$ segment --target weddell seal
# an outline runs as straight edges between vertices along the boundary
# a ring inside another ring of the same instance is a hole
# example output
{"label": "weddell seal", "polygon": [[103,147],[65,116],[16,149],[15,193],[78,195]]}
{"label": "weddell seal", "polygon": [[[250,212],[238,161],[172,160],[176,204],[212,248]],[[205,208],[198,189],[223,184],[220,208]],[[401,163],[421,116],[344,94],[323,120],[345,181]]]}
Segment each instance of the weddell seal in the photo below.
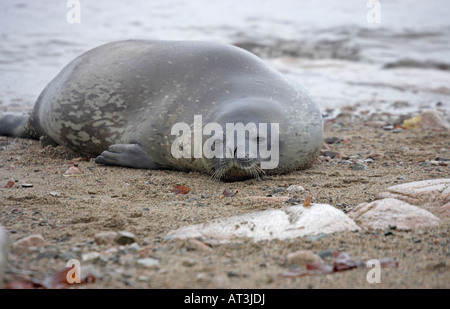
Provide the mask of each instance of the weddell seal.
{"label": "weddell seal", "polygon": [[74,59],[47,85],[38,98],[31,115],[15,115],[7,114],[0,118],[0,135],[38,139],[44,137],[84,155],[96,157],[95,162],[102,164],[151,169],[195,170],[208,173],[215,179],[236,180],[261,176],[265,173],[283,173],[307,167],[314,161],[322,146],[323,124],[319,108],[304,88],[268,66],[258,57],[240,48],[225,44],[191,41],[155,41],[131,40],[110,43],[93,49]]}

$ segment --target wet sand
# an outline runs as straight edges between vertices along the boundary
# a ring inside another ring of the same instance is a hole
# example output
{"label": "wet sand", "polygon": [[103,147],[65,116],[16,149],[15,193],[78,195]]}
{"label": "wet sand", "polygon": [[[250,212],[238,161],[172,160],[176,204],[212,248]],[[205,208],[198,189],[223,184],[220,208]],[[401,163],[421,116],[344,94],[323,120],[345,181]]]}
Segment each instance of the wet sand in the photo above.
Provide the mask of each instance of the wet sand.
{"label": "wet sand", "polygon": [[[450,166],[434,166],[428,163],[438,157],[450,158],[450,132],[412,129],[399,132],[366,126],[369,120],[382,120],[392,124],[396,120],[387,114],[365,119],[352,116],[353,112],[341,111],[341,117],[325,123],[325,138],[338,138],[342,142],[324,145],[324,149],[344,154],[344,159],[318,159],[310,169],[277,176],[268,176],[264,179],[230,183],[211,180],[208,175],[193,172],[155,171],[100,166],[90,161],[75,161],[83,176],[65,178],[64,173],[78,155],[61,146],[42,148],[38,141],[0,137],[0,186],[15,180],[13,188],[0,188],[0,222],[14,241],[33,234],[41,234],[49,245],[25,251],[17,250],[10,252],[5,279],[6,283],[25,277],[40,280],[63,269],[70,258],[80,259],[84,253],[98,252],[99,256],[93,261],[81,262],[82,270],[89,268],[95,271],[96,283],[79,286],[85,288],[440,288],[450,288],[449,256],[449,218],[432,211],[442,222],[437,227],[408,231],[367,231],[338,233],[321,237],[303,237],[285,241],[276,240],[256,242],[248,240],[225,244],[205,244],[207,248],[194,246],[187,240],[165,240],[166,233],[180,227],[209,221],[215,218],[226,217],[262,210],[286,207],[288,203],[248,200],[247,196],[262,196],[273,195],[273,190],[293,184],[303,186],[306,190],[298,193],[282,192],[274,195],[295,198],[301,203],[310,195],[313,203],[330,204],[346,212],[361,203],[371,201],[382,189],[397,184],[428,179],[449,178]],[[367,260],[388,257],[399,262],[398,268],[382,268],[381,284],[370,284],[366,281],[367,269],[357,269],[325,275],[294,278],[279,276],[290,269],[284,264],[286,255],[298,250],[311,250],[318,253],[329,250],[346,252],[355,259]],[[125,231],[134,233],[137,245],[97,245],[94,241],[94,234],[106,231]],[[375,152],[384,154],[371,162],[366,162],[367,169],[353,170],[344,160],[365,159]],[[159,267],[143,268],[137,264],[138,258],[155,258],[159,263]],[[189,186],[192,190],[186,195],[171,193],[171,189],[178,184]],[[234,197],[220,197],[225,189],[238,192]],[[21,184],[33,184],[26,188]]]}

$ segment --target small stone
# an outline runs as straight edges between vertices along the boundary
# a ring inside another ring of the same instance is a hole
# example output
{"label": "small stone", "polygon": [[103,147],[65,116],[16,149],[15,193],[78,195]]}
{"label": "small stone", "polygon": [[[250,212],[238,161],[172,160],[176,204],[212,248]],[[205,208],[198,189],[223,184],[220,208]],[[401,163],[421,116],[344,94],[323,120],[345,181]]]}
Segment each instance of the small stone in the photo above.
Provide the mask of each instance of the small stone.
{"label": "small stone", "polygon": [[47,243],[42,236],[43,235],[38,234],[34,234],[16,241],[13,245],[14,248],[19,248],[19,247],[23,248],[36,247],[42,247],[47,246]]}
{"label": "small stone", "polygon": [[115,232],[103,232],[95,234],[94,239],[95,243],[99,245],[107,245],[112,244],[117,236],[117,233]]}
{"label": "small stone", "polygon": [[433,179],[401,184],[389,187],[385,189],[377,195],[376,199],[389,198],[393,198],[404,201],[410,204],[418,206],[426,206],[429,204],[434,206],[440,206],[450,202],[450,178],[444,179]]}
{"label": "small stone", "polygon": [[159,262],[157,259],[151,258],[140,258],[142,259],[138,259],[136,262],[137,265],[143,268],[151,269],[155,269],[155,270],[159,269]]}
{"label": "small stone", "polygon": [[403,129],[401,128],[397,128],[391,131],[393,133],[399,133],[403,131]]}
{"label": "small stone", "polygon": [[33,187],[33,184],[29,184],[25,183],[20,185],[24,188],[29,188]]}
{"label": "small stone", "polygon": [[198,250],[207,252],[212,250],[213,249],[204,243],[196,239],[189,239],[187,243],[187,246],[188,250]]}
{"label": "small stone", "polygon": [[119,231],[116,236],[114,240],[117,244],[122,245],[124,245],[131,244],[135,242],[135,238],[134,234],[124,231]]}
{"label": "small stone", "polygon": [[151,279],[147,276],[140,276],[136,279],[138,279],[138,281],[143,282],[147,282]]}
{"label": "small stone", "polygon": [[99,259],[100,257],[100,253],[96,252],[88,252],[90,253],[83,254],[82,257],[82,262],[87,263],[92,263]]}
{"label": "small stone", "polygon": [[368,166],[364,164],[357,162],[353,164],[353,166],[352,164],[350,168],[353,170],[363,170],[368,169]]}
{"label": "small stone", "polygon": [[67,170],[66,170],[64,174],[67,175],[81,175],[82,173],[80,169],[74,166],[69,167]]}
{"label": "small stone", "polygon": [[194,259],[185,259],[182,261],[182,265],[186,267],[191,267],[197,264],[197,261]]}
{"label": "small stone", "polygon": [[449,130],[450,128],[450,124],[440,112],[433,110],[429,110],[431,111],[426,111],[422,113],[419,117],[421,117],[421,118],[419,122],[419,127],[424,129],[439,130]]}
{"label": "small stone", "polygon": [[51,191],[53,192],[50,192],[50,195],[54,197],[61,197],[62,196],[60,192],[55,191]]}
{"label": "small stone", "polygon": [[286,266],[295,266],[302,267],[300,268],[306,267],[307,264],[314,263],[322,264],[323,262],[322,258],[313,252],[308,250],[301,250],[289,254],[286,256],[285,263]]}
{"label": "small stone", "polygon": [[286,190],[286,191],[291,192],[301,192],[305,190],[302,186],[296,185],[290,185]]}
{"label": "small stone", "polygon": [[339,143],[343,140],[336,137],[331,137],[333,138],[326,138],[325,141],[327,144],[332,144]]}
{"label": "small stone", "polygon": [[140,250],[140,246],[136,243],[132,243],[132,244],[128,246],[127,251],[131,253],[134,253],[139,251]]}
{"label": "small stone", "polygon": [[384,126],[383,129],[386,130],[393,130],[394,128],[394,126],[392,125],[386,125],[388,126]]}
{"label": "small stone", "polygon": [[341,158],[343,157],[340,153],[331,151],[326,151],[322,154],[326,157],[328,157],[332,159],[337,158]]}
{"label": "small stone", "polygon": [[286,189],[282,187],[279,187],[275,189],[274,188],[273,193],[283,193],[287,190]]}
{"label": "small stone", "polygon": [[386,199],[379,200],[369,203],[364,203],[359,205],[348,214],[360,227],[367,229],[388,229],[392,226],[396,226],[398,230],[409,230],[422,227],[435,226],[441,221],[429,212],[425,210],[393,198],[384,198]]}
{"label": "small stone", "polygon": [[207,274],[203,272],[199,273],[198,273],[195,278],[197,282],[205,282],[209,281],[209,277],[208,274]]}

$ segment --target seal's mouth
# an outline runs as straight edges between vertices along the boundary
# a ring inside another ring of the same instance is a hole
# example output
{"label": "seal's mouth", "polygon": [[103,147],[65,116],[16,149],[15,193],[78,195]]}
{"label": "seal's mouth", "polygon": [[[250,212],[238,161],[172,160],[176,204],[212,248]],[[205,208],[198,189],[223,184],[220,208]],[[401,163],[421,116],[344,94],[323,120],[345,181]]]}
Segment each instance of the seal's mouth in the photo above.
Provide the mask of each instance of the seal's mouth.
{"label": "seal's mouth", "polygon": [[220,160],[214,169],[214,173],[212,174],[211,178],[216,180],[235,181],[243,180],[253,178],[262,178],[260,177],[266,173],[261,169],[259,161],[254,159],[220,159]]}

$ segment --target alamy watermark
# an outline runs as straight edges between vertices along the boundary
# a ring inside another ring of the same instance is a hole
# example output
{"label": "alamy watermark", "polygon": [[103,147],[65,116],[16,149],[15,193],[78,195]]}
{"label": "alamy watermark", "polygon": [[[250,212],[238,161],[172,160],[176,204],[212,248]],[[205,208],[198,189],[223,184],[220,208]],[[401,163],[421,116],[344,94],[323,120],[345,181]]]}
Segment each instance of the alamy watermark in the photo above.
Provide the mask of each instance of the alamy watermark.
{"label": "alamy watermark", "polygon": [[68,0],[66,6],[69,9],[66,15],[66,19],[67,23],[72,24],[77,23],[81,23],[81,4],[79,0]]}
{"label": "alamy watermark", "polygon": [[76,284],[81,283],[81,265],[79,260],[75,259],[71,259],[66,263],[66,267],[71,268],[67,273],[66,275],[66,279],[67,283],[71,284],[78,283]]}
{"label": "alamy watermark", "polygon": [[366,18],[367,22],[371,24],[377,23],[377,24],[381,23],[381,4],[379,0],[368,0],[366,6],[371,9],[367,12]]}
{"label": "alamy watermark", "polygon": [[367,261],[366,266],[367,268],[371,268],[368,272],[366,276],[366,279],[368,283],[372,284],[377,283],[381,283],[381,264],[379,260],[375,259],[372,259]]}
{"label": "alamy watermark", "polygon": [[[261,161],[261,169],[273,169],[277,167],[279,162],[279,123],[270,123],[270,135],[268,131],[269,123],[248,123],[244,125],[243,123],[226,123],[224,132],[222,126],[218,123],[212,122],[206,124],[203,128],[202,121],[202,115],[194,115],[193,134],[189,124],[181,122],[173,125],[170,133],[177,136],[171,146],[171,153],[174,158],[200,158],[204,157],[209,159],[216,158],[224,158],[251,159],[260,158],[268,161]],[[209,136],[204,143],[203,142],[203,136]]]}

